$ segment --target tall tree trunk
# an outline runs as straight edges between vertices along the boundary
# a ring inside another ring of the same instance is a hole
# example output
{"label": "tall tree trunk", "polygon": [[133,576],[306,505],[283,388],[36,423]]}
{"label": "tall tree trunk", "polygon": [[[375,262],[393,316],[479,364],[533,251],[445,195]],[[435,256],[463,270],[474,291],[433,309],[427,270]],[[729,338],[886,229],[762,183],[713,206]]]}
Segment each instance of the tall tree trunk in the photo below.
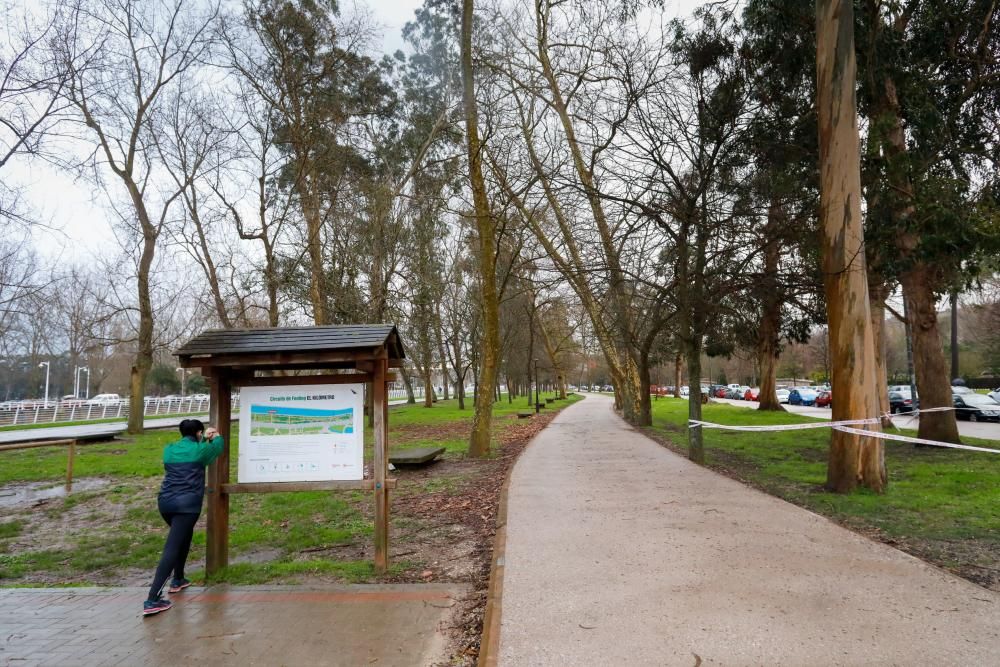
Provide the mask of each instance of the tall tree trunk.
{"label": "tall tree trunk", "polygon": [[478,259],[482,297],[483,321],[480,361],[480,374],[476,385],[483,390],[478,392],[468,453],[473,457],[487,456],[490,449],[493,408],[492,389],[496,383],[499,358],[499,299],[496,276],[496,232],[489,205],[482,167],[482,150],[478,127],[478,115],[473,68],[472,41],[474,0],[463,0],[463,11],[461,29],[461,67],[463,86],[463,102],[466,125],[466,138],[470,182],[473,195],[478,244]]}
{"label": "tall tree trunk", "polygon": [[415,404],[415,395],[409,375],[404,369],[400,369],[400,373],[407,397],[406,404]]}
{"label": "tall tree trunk", "polygon": [[154,259],[156,242],[158,235],[157,229],[149,220],[142,197],[137,188],[129,181],[129,188],[143,234],[142,251],[138,265],[137,278],[137,295],[139,314],[136,357],[130,371],[130,388],[129,415],[127,423],[127,432],[131,434],[142,434],[144,425],[144,401],[147,376],[153,363],[154,315],[150,291],[150,274]]}
{"label": "tall tree trunk", "polygon": [[776,369],[780,351],[781,307],[781,294],[778,283],[778,273],[781,249],[779,241],[776,237],[778,227],[783,223],[783,212],[778,201],[771,201],[768,212],[768,220],[764,230],[766,243],[764,251],[764,266],[761,290],[763,304],[761,321],[758,330],[757,350],[761,376],[759,395],[759,410],[772,411],[785,411],[776,394]]}
{"label": "tall tree trunk", "polygon": [[951,364],[951,376],[952,380],[960,378],[959,336],[958,317],[958,295],[957,291],[953,290],[950,294],[951,325],[950,340]]}
{"label": "tall tree trunk", "polygon": [[889,416],[891,409],[888,396],[887,344],[885,333],[885,303],[890,292],[884,282],[877,282],[869,271],[869,291],[871,322],[875,354],[878,401],[878,410],[882,418],[882,426],[887,428],[893,425]]}
{"label": "tall tree trunk", "polygon": [[[937,316],[935,288],[937,278],[935,269],[921,261],[916,261],[910,269],[903,272],[900,277],[911,327],[914,367],[921,410],[942,407],[951,407],[953,403],[947,364],[943,351]],[[955,413],[948,411],[922,413],[919,418],[918,437],[952,443],[960,443]]]}
{"label": "tall tree trunk", "polygon": [[323,288],[322,226],[322,219],[317,196],[310,192],[308,186],[303,183],[299,188],[303,203],[303,213],[306,223],[308,255],[310,259],[310,284],[309,289],[310,301],[313,311],[314,325],[324,325],[329,324]]}
{"label": "tall tree trunk", "polygon": [[[929,265],[917,256],[920,239],[910,228],[910,220],[915,213],[912,182],[906,172],[898,167],[889,169],[887,177],[895,194],[892,215],[897,229],[896,246],[903,259],[909,261],[909,266],[899,275],[910,321],[917,388],[921,409],[946,408],[953,405],[947,368],[938,327],[935,289],[940,286],[943,278],[940,267]],[[880,125],[885,128],[883,142],[887,156],[894,161],[900,161],[908,151],[895,81],[886,74],[882,80],[881,96],[878,100]],[[919,422],[918,437],[955,443],[960,442],[954,410],[921,414]]]}
{"label": "tall tree trunk", "polygon": [[430,365],[424,366],[422,377],[424,385],[424,407],[428,408],[433,407],[433,403],[435,395],[432,379],[432,371]]}
{"label": "tall tree trunk", "polygon": [[683,379],[682,371],[683,367],[683,355],[681,351],[678,351],[675,356],[674,363],[674,389],[673,394],[675,398],[681,398],[681,387]]}
{"label": "tall tree trunk", "polygon": [[[838,391],[832,410],[834,420],[866,419],[878,413],[874,342],[871,327],[861,211],[860,152],[857,119],[853,0],[817,0],[817,108],[820,147],[821,243],[832,365],[832,383]],[[828,488],[838,492],[848,492],[860,485],[882,493],[887,483],[882,440],[832,430],[831,435],[827,481]]]}
{"label": "tall tree trunk", "polygon": [[[702,337],[696,334],[689,345],[687,356],[688,377],[689,383],[688,410],[689,420],[702,420],[702,406],[700,390],[701,364],[701,357],[703,346]],[[703,440],[703,427],[689,427],[688,433],[689,459],[694,462],[704,464],[705,460]]]}
{"label": "tall tree trunk", "polygon": [[640,360],[638,365],[640,381],[640,410],[638,422],[639,426],[652,426],[650,387],[651,386],[649,356],[649,350],[645,349],[640,352]]}

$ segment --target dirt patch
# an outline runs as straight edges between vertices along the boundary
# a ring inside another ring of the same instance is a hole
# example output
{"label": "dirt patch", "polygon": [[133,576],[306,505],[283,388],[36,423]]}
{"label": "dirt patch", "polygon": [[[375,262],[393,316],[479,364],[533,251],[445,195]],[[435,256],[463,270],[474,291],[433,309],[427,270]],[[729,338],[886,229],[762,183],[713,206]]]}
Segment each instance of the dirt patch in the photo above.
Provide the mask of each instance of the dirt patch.
{"label": "dirt patch", "polygon": [[411,424],[395,427],[392,433],[392,441],[394,445],[427,440],[449,440],[467,437],[471,427],[471,418],[452,421],[439,424]]}

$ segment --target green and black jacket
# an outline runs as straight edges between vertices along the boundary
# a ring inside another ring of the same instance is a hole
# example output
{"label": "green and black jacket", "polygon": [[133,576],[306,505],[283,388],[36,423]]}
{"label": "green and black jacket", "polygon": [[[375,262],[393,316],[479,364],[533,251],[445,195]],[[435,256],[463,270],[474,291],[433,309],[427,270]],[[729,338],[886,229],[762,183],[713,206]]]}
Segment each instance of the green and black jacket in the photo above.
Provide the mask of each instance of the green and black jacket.
{"label": "green and black jacket", "polygon": [[205,467],[212,462],[222,453],[224,441],[222,436],[218,435],[209,442],[200,442],[191,436],[186,436],[180,440],[166,446],[163,453],[165,474],[158,498],[160,512],[181,513],[200,513],[205,489]]}

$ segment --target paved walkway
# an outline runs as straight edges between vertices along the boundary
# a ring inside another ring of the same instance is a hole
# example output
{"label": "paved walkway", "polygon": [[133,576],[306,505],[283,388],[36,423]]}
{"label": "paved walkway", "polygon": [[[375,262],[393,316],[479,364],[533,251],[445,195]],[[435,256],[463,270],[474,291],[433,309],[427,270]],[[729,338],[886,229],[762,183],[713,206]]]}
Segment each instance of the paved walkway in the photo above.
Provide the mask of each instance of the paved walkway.
{"label": "paved walkway", "polygon": [[536,438],[517,462],[510,485],[500,650],[502,665],[995,665],[1000,663],[1000,596],[893,549],[868,540],[825,519],[698,466],[633,431],[612,412],[611,398],[592,395],[565,410]]}
{"label": "paved walkway", "polygon": [[43,666],[186,665],[431,665],[447,659],[445,638],[442,632],[457,598],[467,593],[461,585],[412,585],[303,587],[279,586],[193,588],[172,597],[176,605],[169,611],[145,619],[139,614],[146,589],[0,589],[0,666]]}

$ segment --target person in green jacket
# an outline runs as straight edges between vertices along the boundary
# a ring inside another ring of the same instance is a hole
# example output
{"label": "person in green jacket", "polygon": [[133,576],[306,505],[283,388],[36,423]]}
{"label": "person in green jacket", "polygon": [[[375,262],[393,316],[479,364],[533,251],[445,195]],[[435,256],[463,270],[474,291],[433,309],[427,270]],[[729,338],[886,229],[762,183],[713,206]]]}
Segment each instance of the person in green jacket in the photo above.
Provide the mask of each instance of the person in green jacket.
{"label": "person in green jacket", "polygon": [[165,474],[158,497],[158,508],[169,529],[165,546],[143,609],[143,616],[154,615],[170,608],[173,604],[161,595],[168,577],[173,576],[168,593],[178,593],[189,586],[190,582],[184,578],[184,568],[192,540],[194,527],[200,515],[205,491],[205,468],[223,452],[224,440],[213,427],[206,428],[200,420],[184,419],[179,426],[182,439],[167,445],[163,453]]}

